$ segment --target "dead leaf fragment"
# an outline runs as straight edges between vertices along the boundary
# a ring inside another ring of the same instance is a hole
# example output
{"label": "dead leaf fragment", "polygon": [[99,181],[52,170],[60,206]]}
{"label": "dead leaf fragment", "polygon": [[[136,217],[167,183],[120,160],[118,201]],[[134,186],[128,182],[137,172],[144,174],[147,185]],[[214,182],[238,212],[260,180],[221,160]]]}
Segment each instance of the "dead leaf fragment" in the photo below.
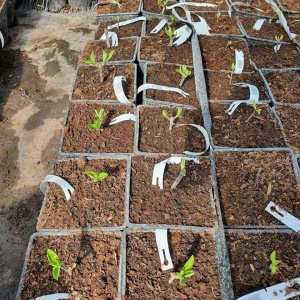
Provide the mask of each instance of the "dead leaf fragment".
{"label": "dead leaf fragment", "polygon": [[269,182],[267,190],[267,196],[269,196],[270,195],[272,190],[272,186],[271,182]]}

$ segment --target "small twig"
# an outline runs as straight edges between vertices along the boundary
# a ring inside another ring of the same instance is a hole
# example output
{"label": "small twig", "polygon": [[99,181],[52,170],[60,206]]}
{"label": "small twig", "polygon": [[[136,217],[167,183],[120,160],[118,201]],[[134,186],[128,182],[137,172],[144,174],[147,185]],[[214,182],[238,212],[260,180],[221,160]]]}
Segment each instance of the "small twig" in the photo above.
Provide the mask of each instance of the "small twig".
{"label": "small twig", "polygon": [[257,175],[256,173],[256,178],[254,186],[257,187],[260,175],[261,175],[262,170],[261,166],[258,170]]}
{"label": "small twig", "polygon": [[107,47],[110,48],[110,44],[108,30],[106,27],[104,30],[104,32],[106,40]]}
{"label": "small twig", "polygon": [[182,169],[179,174],[175,181],[174,182],[171,187],[171,190],[175,189],[182,179],[186,174],[186,169]]}
{"label": "small twig", "polygon": [[246,121],[247,122],[249,122],[254,115],[255,115],[256,111],[254,110],[251,115],[250,115]]}

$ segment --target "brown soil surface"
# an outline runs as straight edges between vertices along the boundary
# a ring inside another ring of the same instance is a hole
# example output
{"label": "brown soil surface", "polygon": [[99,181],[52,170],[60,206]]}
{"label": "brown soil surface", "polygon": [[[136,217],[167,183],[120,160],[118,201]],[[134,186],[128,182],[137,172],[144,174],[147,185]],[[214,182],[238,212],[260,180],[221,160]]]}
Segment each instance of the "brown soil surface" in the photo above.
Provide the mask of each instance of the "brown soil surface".
{"label": "brown soil surface", "polygon": [[281,4],[283,9],[293,11],[300,11],[300,3],[298,1],[290,0],[279,0],[280,4]]}
{"label": "brown soil surface", "polygon": [[[89,227],[116,226],[121,226],[124,222],[125,200],[126,168],[127,165],[125,160],[114,160],[110,159],[104,160],[88,160],[81,158],[77,160],[71,160],[58,162],[55,166],[53,174],[61,177],[73,186],[75,193],[71,194],[71,199],[67,201],[61,188],[55,184],[51,184],[45,197],[43,209],[41,211],[37,228],[58,228],[65,229]],[[101,172],[105,172],[109,174],[107,178],[96,183],[84,173],[86,171]]]}
{"label": "brown soil surface", "polygon": [[180,164],[167,164],[164,175],[164,190],[151,184],[151,180],[154,166],[157,162],[163,161],[166,157],[153,158],[140,156],[136,156],[132,160],[131,184],[130,201],[130,220],[132,223],[147,224],[157,224],[186,225],[207,227],[215,225],[216,217],[212,202],[210,198],[210,190],[212,189],[210,171],[210,162],[208,158],[201,159],[200,165],[193,162],[186,161],[186,174],[175,189],[170,189],[173,183],[180,173]]}
{"label": "brown soil surface", "polygon": [[141,37],[140,56],[141,60],[153,61],[163,63],[173,63],[193,66],[192,51],[191,43],[187,42],[179,46],[171,46],[173,47],[168,46],[169,40],[151,37]]}
{"label": "brown soil surface", "polygon": [[[34,239],[23,284],[20,300],[26,300],[40,296],[56,293],[70,293],[69,299],[74,300],[79,298],[90,299],[105,299],[109,300],[117,298],[118,290],[118,263],[120,255],[120,236],[101,233],[86,233],[82,234],[65,236],[50,236],[38,237]],[[58,281],[52,278],[52,267],[50,267],[46,255],[46,250],[49,248],[56,252],[64,268],[72,267],[73,263],[77,264],[76,268],[72,270],[71,276],[64,270],[62,270]]]}
{"label": "brown soil surface", "polygon": [[[143,21],[139,21],[134,23],[123,26],[116,27],[112,29],[108,30],[115,32],[118,36],[118,38],[128,37],[135,36],[141,36],[142,27]],[[101,21],[95,34],[95,38],[96,40],[100,39],[104,32],[104,29],[108,26],[116,24],[116,23],[125,21],[129,18],[122,18],[121,16],[120,21],[119,21],[115,19],[111,21]]]}
{"label": "brown soil surface", "polygon": [[102,83],[101,80],[99,68],[90,66],[79,66],[74,86],[72,97],[73,100],[117,100],[114,90],[113,85],[113,81],[115,76],[124,76],[127,82],[123,81],[122,85],[126,96],[129,101],[133,102],[135,97],[134,92],[134,88],[135,68],[134,64],[129,64],[125,65],[108,65],[104,67],[103,72],[104,81]]}
{"label": "brown soil surface", "polygon": [[[246,4],[250,4],[251,7],[242,6],[238,5],[234,6],[235,9],[243,12],[252,13],[250,14],[269,16],[273,18],[277,16],[276,15],[270,5],[264,1],[258,0],[242,0],[238,2],[242,2]],[[263,11],[256,10],[259,9]]]}
{"label": "brown soil surface", "polygon": [[[149,18],[146,22],[146,30],[145,35],[148,36],[157,37],[166,39],[170,39],[169,38],[165,32],[165,29],[168,28],[168,25],[166,25],[156,34],[151,34],[151,32],[159,23],[161,19],[157,18],[151,19],[153,18]],[[175,20],[171,27],[177,29],[183,26],[184,24],[180,22],[176,21]]]}
{"label": "brown soil surface", "polygon": [[[169,127],[170,122],[163,117],[162,112],[165,108],[169,116],[175,116],[178,109],[161,107],[159,108],[141,107],[139,111],[139,150],[144,152],[181,154],[185,151],[199,152],[205,150],[205,142],[202,133],[195,128],[190,126],[186,126],[174,127],[170,132]],[[177,119],[175,124],[192,124],[203,125],[203,121],[202,116],[198,110],[187,109],[183,109],[182,113],[183,115],[182,119]]]}
{"label": "brown soil surface", "polygon": [[177,93],[157,90],[152,89],[146,91],[146,97],[150,99],[165,101],[172,103],[190,105],[195,107],[199,107],[199,102],[196,95],[194,74],[194,70],[191,68],[187,68],[192,72],[191,75],[186,78],[181,88],[179,84],[181,80],[181,74],[175,71],[179,67],[174,65],[158,64],[153,65],[147,65],[147,74],[146,83],[168,86],[166,87],[174,87],[182,89],[185,92],[189,94],[186,98]]}
{"label": "brown soil surface", "polygon": [[[199,16],[203,17],[211,29],[210,32],[212,34],[217,34],[238,35],[242,35],[242,34],[237,25],[236,19],[234,17],[230,18],[229,16],[225,14],[220,14],[222,15],[218,18],[216,17],[216,13],[203,13]],[[195,15],[194,20],[195,22],[199,21],[199,19]]]}
{"label": "brown soil surface", "polygon": [[257,106],[262,109],[259,116],[256,112],[249,122],[246,122],[247,120],[254,111],[252,106],[242,104],[235,110],[231,116],[225,111],[228,109],[228,105],[210,104],[210,112],[212,120],[212,125],[211,134],[214,145],[227,147],[250,148],[277,147],[283,147],[285,144],[281,130],[276,119],[272,118],[268,110],[268,105],[261,105]]}
{"label": "brown soil surface", "polygon": [[278,220],[264,210],[271,200],[272,201],[290,213],[299,218],[300,217],[299,198],[299,187],[297,185],[291,158],[290,154],[286,152],[277,152],[234,152],[216,153],[216,167],[223,221],[226,226],[242,226],[246,225],[253,226],[260,226],[283,225]]}
{"label": "brown soil surface", "polygon": [[287,71],[285,72],[271,72],[265,75],[266,79],[274,97],[277,102],[288,103],[300,104],[299,94],[300,86],[300,71]]}
{"label": "brown soil surface", "polygon": [[300,28],[300,15],[298,14],[285,14],[285,17],[288,23],[289,28],[291,32],[296,34],[298,35],[297,39],[299,42]]}
{"label": "brown soil surface", "polygon": [[[230,39],[222,37],[202,36],[198,37],[200,45],[203,63],[203,67],[206,69],[215,70],[224,70],[231,71],[231,67],[232,63],[235,63],[235,50],[243,51],[244,55],[244,72],[249,72],[253,71],[250,65],[249,60],[249,50],[247,45],[243,39]],[[231,45],[227,45],[230,40]]]}
{"label": "brown soil surface", "polygon": [[[134,113],[132,108],[128,106],[114,105],[104,105],[96,103],[70,103],[67,122],[63,129],[65,134],[62,147],[62,151],[66,152],[95,153],[133,153],[134,129],[134,121],[126,121],[110,126],[108,125],[113,119],[122,114],[129,113]],[[95,109],[100,110],[101,108],[105,108],[105,115],[104,119],[103,130],[96,131],[88,129],[88,124],[92,124],[97,118],[95,113]]]}
{"label": "brown soil surface", "polygon": [[[142,0],[143,4],[143,8],[141,9],[145,12],[148,12],[157,14],[161,14],[162,10],[162,8],[158,6],[157,1],[149,0]],[[168,15],[171,14],[171,10],[165,10],[164,13],[164,15]],[[176,1],[170,0],[168,4],[168,5],[172,5],[177,3]]]}
{"label": "brown soil surface", "polygon": [[214,72],[206,71],[205,74],[207,91],[208,93],[208,99],[217,101],[220,100],[248,100],[250,96],[249,88],[242,88],[233,84],[242,82],[254,85],[258,88],[260,96],[259,97],[260,100],[267,100],[266,89],[260,77],[256,72],[252,74],[233,74],[231,85],[230,82],[230,78],[228,78],[228,74],[230,77],[230,73],[218,72]]}
{"label": "brown soil surface", "polygon": [[90,54],[94,51],[97,63],[98,62],[102,62],[102,56],[103,50],[107,52],[112,51],[110,50],[115,50],[115,51],[110,61],[121,61],[134,60],[134,56],[135,54],[137,41],[136,38],[122,38],[124,39],[119,39],[119,43],[117,47],[113,47],[109,48],[107,46],[106,41],[92,41],[88,42],[80,57],[79,62],[80,64],[85,58],[86,60],[90,58]]}
{"label": "brown soil surface", "polygon": [[127,0],[125,1],[121,0],[120,4],[121,4],[120,10],[117,4],[108,3],[104,3],[107,1],[103,0],[101,0],[97,2],[101,3],[97,8],[97,14],[102,15],[109,14],[113,14],[132,13],[138,13],[140,4],[140,1],[134,0]]}
{"label": "brown soil surface", "polygon": [[256,45],[249,45],[250,56],[253,61],[258,68],[280,69],[285,68],[292,68],[300,66],[300,53],[295,45],[291,44],[283,44],[280,49],[276,54],[274,51],[274,44],[258,44]]}
{"label": "brown soil surface", "polygon": [[258,19],[249,17],[239,16],[238,20],[242,25],[246,32],[248,36],[255,38],[257,38],[275,41],[275,36],[276,34],[279,38],[282,34],[283,38],[282,42],[290,42],[290,40],[284,29],[281,27],[280,23],[275,22],[271,22],[271,23],[266,19],[263,24],[260,30],[257,30],[253,29],[254,24],[255,24]]}
{"label": "brown soil surface", "polygon": [[[228,250],[231,263],[231,270],[233,278],[233,285],[235,297],[240,297],[249,293],[299,277],[300,271],[298,260],[300,249],[300,239],[299,234],[295,233],[289,234],[275,232],[269,233],[241,233],[231,232],[227,233]],[[276,251],[276,258],[282,262],[277,265],[278,269],[276,273],[272,275],[269,266],[271,264],[270,255],[274,251]],[[299,296],[289,299],[299,299]]]}
{"label": "brown soil surface", "polygon": [[283,125],[283,134],[286,142],[288,146],[294,150],[295,152],[300,154],[300,134],[299,136],[300,128],[300,108],[290,107],[280,107],[276,106],[276,112],[278,115]]}
{"label": "brown soil surface", "polygon": [[190,256],[194,254],[195,260],[193,269],[196,273],[191,277],[186,279],[186,285],[180,286],[177,279],[171,284],[168,283],[171,271],[162,272],[160,268],[160,262],[156,244],[154,232],[144,233],[130,233],[127,237],[127,279],[126,300],[132,299],[136,300],[140,300],[142,295],[142,299],[158,299],[162,300],[173,299],[199,299],[212,300],[221,299],[219,278],[216,263],[215,244],[213,236],[209,233],[193,233],[189,231],[185,232],[173,232],[169,234],[169,245],[175,272],[179,272]]}

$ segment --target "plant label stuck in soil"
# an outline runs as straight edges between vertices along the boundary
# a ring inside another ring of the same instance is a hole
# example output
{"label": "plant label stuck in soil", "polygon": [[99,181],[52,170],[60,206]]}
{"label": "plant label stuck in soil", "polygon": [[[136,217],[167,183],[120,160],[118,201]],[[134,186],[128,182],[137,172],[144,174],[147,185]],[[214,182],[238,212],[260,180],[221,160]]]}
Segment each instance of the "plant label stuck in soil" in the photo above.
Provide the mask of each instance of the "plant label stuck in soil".
{"label": "plant label stuck in soil", "polygon": [[[119,42],[118,44],[118,37],[116,33],[114,32],[107,31],[109,32],[107,32],[109,39],[112,39],[112,47],[114,47],[118,46]],[[106,35],[105,33],[101,36],[100,41],[106,41]]]}
{"label": "plant label stuck in soil", "polygon": [[126,78],[123,76],[116,76],[115,78],[114,76],[113,86],[115,94],[119,102],[123,104],[131,104],[131,103],[126,96],[123,90],[122,81],[126,81]]}
{"label": "plant label stuck in soil", "polygon": [[127,121],[129,121],[127,120],[136,122],[136,116],[133,114],[125,114],[121,115],[113,119],[109,124],[109,125],[113,125],[118,123],[120,122]]}
{"label": "plant label stuck in soil", "polygon": [[32,300],[54,300],[67,299],[69,298],[69,294],[65,293],[59,293],[55,294],[47,295],[35,298],[33,299],[29,299]]}
{"label": "plant label stuck in soil", "polygon": [[244,55],[243,51],[241,51],[235,50],[235,68],[233,72],[233,74],[241,74],[243,70],[244,66]]}
{"label": "plant label stuck in soil", "polygon": [[261,28],[265,20],[266,19],[258,19],[255,23],[253,27],[253,29],[259,31]]}
{"label": "plant label stuck in soil", "polygon": [[205,20],[205,19],[196,14],[195,15],[199,18],[200,22],[195,22],[193,23],[195,30],[198,36],[199,35],[210,35],[210,32],[209,32],[211,29]]}
{"label": "plant label stuck in soil", "polygon": [[138,17],[136,18],[124,21],[108,26],[107,27],[108,30],[118,27],[124,26],[127,25],[140,21],[146,21],[146,17]]}
{"label": "plant label stuck in soil", "polygon": [[141,93],[139,92],[149,89],[153,89],[165,91],[175,92],[181,94],[185,98],[190,95],[189,94],[178,88],[164,86],[153,84],[146,84],[148,83],[141,85],[138,89],[137,93]]}
{"label": "plant label stuck in soil", "polygon": [[167,20],[166,19],[162,19],[158,24],[150,33],[152,34],[156,34],[167,24]]}
{"label": "plant label stuck in soil", "polygon": [[288,213],[273,202],[270,202],[266,208],[264,209],[271,214],[280,221],[295,231],[299,233],[300,233],[300,220]]}
{"label": "plant label stuck in soil", "polygon": [[64,193],[67,200],[67,201],[69,200],[71,196],[70,193],[72,193],[75,191],[73,187],[66,181],[60,177],[55,175],[47,175],[40,185],[41,192],[42,191],[45,195],[47,188],[47,183],[50,182],[58,184],[62,189]]}
{"label": "plant label stuck in soil", "polygon": [[160,259],[162,272],[173,268],[173,265],[169,250],[167,233],[169,232],[165,229],[156,229],[155,232],[156,241]]}
{"label": "plant label stuck in soil", "polygon": [[177,39],[174,43],[173,41],[173,46],[178,46],[184,43],[188,39],[192,32],[192,30],[189,26],[185,25],[175,31],[176,37]]}

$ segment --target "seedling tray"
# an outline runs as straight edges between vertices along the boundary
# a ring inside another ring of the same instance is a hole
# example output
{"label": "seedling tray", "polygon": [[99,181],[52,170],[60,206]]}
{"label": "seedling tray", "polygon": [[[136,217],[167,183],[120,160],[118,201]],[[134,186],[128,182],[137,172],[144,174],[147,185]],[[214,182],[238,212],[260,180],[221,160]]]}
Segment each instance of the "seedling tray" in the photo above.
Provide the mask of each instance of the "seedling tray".
{"label": "seedling tray", "polygon": [[284,5],[282,0],[276,0],[280,7],[283,12],[288,13],[300,14],[300,11],[299,10],[287,9]]}

